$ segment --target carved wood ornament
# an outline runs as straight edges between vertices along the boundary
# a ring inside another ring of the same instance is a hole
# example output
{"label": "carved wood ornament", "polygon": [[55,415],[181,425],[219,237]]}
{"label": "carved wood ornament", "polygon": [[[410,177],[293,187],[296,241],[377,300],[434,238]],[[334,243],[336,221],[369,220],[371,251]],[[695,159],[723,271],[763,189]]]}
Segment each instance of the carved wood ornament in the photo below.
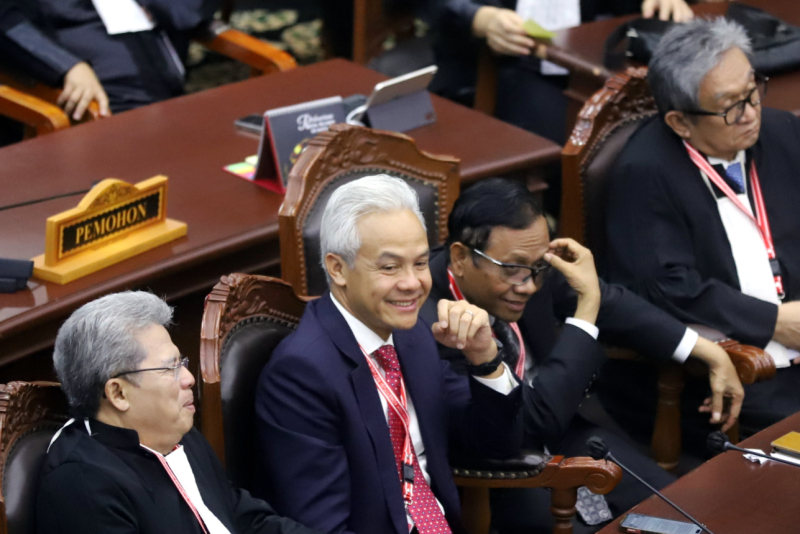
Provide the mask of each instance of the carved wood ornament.
{"label": "carved wood ornament", "polygon": [[285,198],[279,213],[282,277],[295,288],[299,295],[308,295],[306,264],[303,235],[307,216],[325,187],[337,177],[355,171],[365,171],[374,173],[387,172],[406,175],[437,187],[439,201],[438,234],[443,241],[447,234],[447,219],[459,192],[459,159],[447,156],[435,156],[419,150],[412,138],[401,134],[342,124],[337,124],[312,139],[290,172]]}

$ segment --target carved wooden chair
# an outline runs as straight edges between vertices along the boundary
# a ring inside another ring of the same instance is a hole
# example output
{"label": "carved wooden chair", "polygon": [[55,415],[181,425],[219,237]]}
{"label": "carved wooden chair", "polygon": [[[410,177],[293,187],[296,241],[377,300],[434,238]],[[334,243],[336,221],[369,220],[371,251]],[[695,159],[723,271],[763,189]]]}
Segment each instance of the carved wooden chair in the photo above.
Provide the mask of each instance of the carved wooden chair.
{"label": "carved wooden chair", "polygon": [[[560,231],[561,236],[571,237],[588,246],[598,258],[603,258],[606,241],[605,212],[607,201],[609,171],[629,138],[644,120],[656,115],[656,106],[646,84],[646,68],[629,69],[626,73],[615,75],[583,106],[572,134],[562,152],[562,201]],[[683,388],[685,366],[671,364],[660,368],[658,381],[659,395],[652,444],[654,458],[664,468],[671,469],[676,467],[681,450],[680,395]],[[762,350],[755,347],[742,345],[707,327],[690,325],[703,336],[718,343],[728,352],[743,384],[750,384],[773,377],[775,373],[774,361]],[[630,352],[612,348],[609,355],[629,358],[635,356]],[[734,442],[738,440],[738,430],[735,426],[729,434]],[[690,360],[687,364],[689,371],[698,371],[697,367],[692,369]]]}
{"label": "carved wooden chair", "polygon": [[446,237],[448,216],[459,193],[459,174],[458,159],[446,156],[436,156],[419,151],[413,139],[401,134],[341,124],[332,127],[311,140],[290,172],[285,199],[279,211],[282,277],[292,285],[299,295],[321,295],[328,287],[320,264],[319,237],[321,217],[328,199],[334,190],[341,185],[368,175],[383,173],[406,180],[419,196],[421,210],[425,218],[430,246],[443,243]]}
{"label": "carved wooden chair", "polygon": [[67,401],[58,383],[49,382],[11,382],[0,386],[0,475],[2,479],[0,490],[0,534],[35,534],[35,510],[36,488],[48,445],[53,435],[69,418]]}
{"label": "carved wooden chair", "polygon": [[[199,385],[199,395],[201,399],[202,431],[224,464],[233,483],[244,488],[252,487],[252,468],[255,451],[255,393],[258,378],[277,344],[295,328],[310,297],[300,297],[285,281],[258,275],[233,274],[222,278],[207,297],[201,329],[200,364],[202,379]],[[497,487],[552,487],[552,509],[557,521],[555,532],[571,533],[570,518],[575,515],[576,489],[584,485],[596,493],[606,494],[620,481],[621,471],[616,464],[584,458],[551,457],[538,454],[528,454],[510,461],[473,461],[453,469],[456,483],[463,488],[463,506],[464,518],[470,534],[488,534],[490,521],[488,489]]]}
{"label": "carved wooden chair", "polygon": [[[20,74],[0,70],[0,115],[7,116],[26,125],[26,138],[51,132],[67,127],[71,124],[100,119],[99,106],[93,101],[83,119],[74,122],[55,104],[61,90],[36,81]],[[210,50],[227,56],[251,67],[251,76],[289,70],[296,66],[295,60],[288,54],[258,39],[234,29],[219,21],[214,21],[199,29],[193,39]]]}

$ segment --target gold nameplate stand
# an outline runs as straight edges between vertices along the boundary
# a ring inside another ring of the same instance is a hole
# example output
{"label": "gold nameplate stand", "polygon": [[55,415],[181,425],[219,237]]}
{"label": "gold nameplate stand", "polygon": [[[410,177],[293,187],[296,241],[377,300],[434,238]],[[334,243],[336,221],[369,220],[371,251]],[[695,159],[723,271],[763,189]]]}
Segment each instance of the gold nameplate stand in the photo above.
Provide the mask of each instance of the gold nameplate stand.
{"label": "gold nameplate stand", "polygon": [[45,253],[34,258],[34,277],[60,284],[65,284],[185,235],[188,231],[185,223],[166,218],[167,188],[168,177],[160,175],[133,185],[117,179],[109,178],[97,183],[75,208],[47,218]]}

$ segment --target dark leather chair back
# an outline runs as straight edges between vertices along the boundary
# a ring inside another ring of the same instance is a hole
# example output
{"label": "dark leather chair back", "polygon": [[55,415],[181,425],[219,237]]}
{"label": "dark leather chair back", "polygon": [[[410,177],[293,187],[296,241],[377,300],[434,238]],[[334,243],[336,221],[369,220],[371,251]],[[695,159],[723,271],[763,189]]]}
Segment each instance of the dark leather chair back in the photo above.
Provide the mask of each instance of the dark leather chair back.
{"label": "dark leather chair back", "polygon": [[226,471],[234,486],[252,491],[254,482],[252,478],[255,461],[255,395],[258,379],[263,368],[268,362],[275,348],[294,329],[294,325],[267,317],[252,317],[238,323],[225,339],[220,357],[220,383],[226,464]]}
{"label": "dark leather chair back", "polygon": [[0,468],[2,472],[2,516],[0,520],[0,531],[18,534],[34,534],[36,530],[35,506],[38,481],[52,435],[68,420],[68,404],[58,384],[45,382],[12,382],[0,387],[0,430]]}
{"label": "dark leather chair back", "polygon": [[584,244],[592,250],[597,261],[601,262],[605,255],[606,239],[605,213],[608,195],[610,171],[629,138],[643,122],[657,113],[656,106],[646,84],[646,69],[630,69],[624,74],[619,74],[607,80],[605,86],[590,99],[580,112],[576,126],[562,152],[563,185],[560,235],[571,237]]}
{"label": "dark leather chair back", "polygon": [[199,385],[202,408],[201,430],[223,463],[234,486],[252,490],[254,484],[252,469],[255,459],[255,394],[259,376],[277,346],[298,324],[307,300],[297,297],[290,285],[281,280],[257,275],[234,274],[222,278],[206,299],[201,335],[201,370],[202,380]]}
{"label": "dark leather chair back", "polygon": [[291,171],[287,187],[286,197],[279,213],[282,278],[291,283],[299,295],[321,295],[328,288],[320,261],[320,225],[325,206],[333,191],[339,186],[368,175],[386,174],[404,179],[418,194],[421,210],[426,222],[429,241],[432,247],[443,243],[446,238],[447,219],[459,192],[458,160],[447,157],[437,157],[420,152],[411,138],[400,134],[346,125],[335,125],[328,131],[320,134],[311,141]]}

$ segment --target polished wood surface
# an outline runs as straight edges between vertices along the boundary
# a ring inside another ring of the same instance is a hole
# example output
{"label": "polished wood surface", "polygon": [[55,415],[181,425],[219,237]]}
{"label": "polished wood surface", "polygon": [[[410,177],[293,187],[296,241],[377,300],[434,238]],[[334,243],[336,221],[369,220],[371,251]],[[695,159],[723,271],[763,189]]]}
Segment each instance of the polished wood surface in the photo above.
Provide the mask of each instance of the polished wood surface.
{"label": "polished wood surface", "polygon": [[[589,23],[573,28],[559,31],[553,39],[552,43],[577,61],[602,67],[605,40],[621,23],[638,17],[634,15]],[[765,101],[765,105],[779,109],[788,110],[800,116],[800,72],[791,72],[772,77]],[[800,26],[800,2],[789,0],[741,0],[741,2],[764,10],[793,25]],[[605,77],[593,77],[578,73],[571,82],[567,92],[570,97],[581,102],[585,101],[603,84]],[[727,9],[727,2],[695,4],[691,7],[697,16],[723,15]]]}
{"label": "polished wood surface", "polygon": [[[796,534],[800,523],[800,509],[797,505],[797,492],[800,468],[769,461],[763,465],[745,460],[739,452],[729,451],[710,460],[666,488],[664,494],[717,534],[749,534],[753,533]],[[740,447],[761,449],[768,454],[771,450],[770,442],[791,431],[800,431],[800,412],[740,443]],[[658,498],[653,496],[631,510],[631,512],[677,520],[686,520],[680,514]],[[618,533],[620,518],[600,530],[600,534]]]}
{"label": "polished wood surface", "polygon": [[[92,183],[112,176],[133,183],[161,173],[170,178],[168,216],[188,223],[188,236],[63,286],[31,279],[27,290],[13,294],[0,294],[0,378],[41,378],[36,376],[2,377],[2,366],[33,352],[51,347],[59,325],[77,306],[107,293],[130,288],[147,288],[173,301],[191,294],[206,294],[221,276],[233,272],[275,272],[279,261],[277,212],[283,197],[222,171],[222,167],[258,152],[258,137],[235,130],[233,120],[255,112],[338,94],[368,93],[384,76],[344,60],[332,60],[159,103],[0,149],[0,207],[91,188]],[[421,150],[460,158],[462,180],[468,181],[502,173],[523,172],[558,161],[560,147],[537,136],[438,97],[433,97],[438,122],[409,132]],[[76,196],[0,211],[0,257],[30,259],[44,251],[45,218],[75,206],[81,197]],[[197,310],[196,324],[176,326],[198,330],[201,310]]]}

